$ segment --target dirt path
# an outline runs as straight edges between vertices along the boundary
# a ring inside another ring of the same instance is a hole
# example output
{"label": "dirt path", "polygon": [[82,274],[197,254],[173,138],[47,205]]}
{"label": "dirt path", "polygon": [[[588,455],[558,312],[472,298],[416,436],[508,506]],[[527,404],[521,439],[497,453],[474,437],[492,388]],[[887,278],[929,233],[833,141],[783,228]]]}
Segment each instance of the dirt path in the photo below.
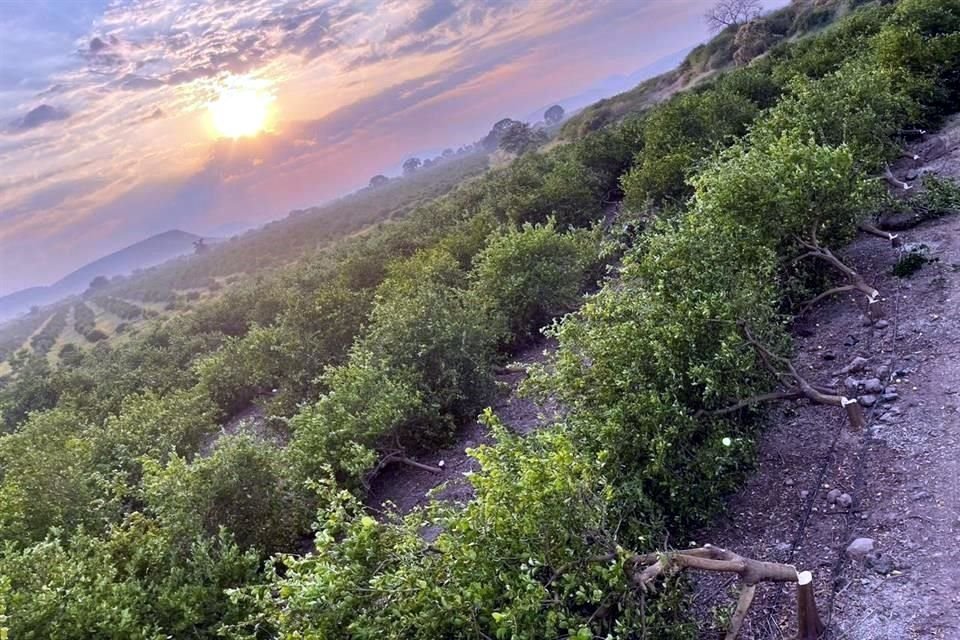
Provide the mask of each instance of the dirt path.
{"label": "dirt path", "polygon": [[[474,421],[459,431],[454,442],[441,450],[414,458],[418,462],[432,466],[442,465],[441,473],[432,473],[402,464],[395,464],[388,467],[374,479],[365,502],[373,510],[394,509],[401,513],[407,513],[416,507],[427,503],[433,490],[444,484],[435,494],[436,499],[466,503],[473,495],[472,488],[464,474],[477,470],[477,462],[465,452],[470,448],[493,442],[486,426]],[[555,343],[542,338],[515,355],[514,364],[496,378],[502,390],[493,406],[494,411],[507,427],[519,433],[527,433],[536,428],[555,413],[555,407],[541,407],[529,398],[517,396],[517,386],[526,378],[526,366],[544,361],[548,352],[555,350]]]}
{"label": "dirt path", "polygon": [[[903,232],[908,242],[926,244],[934,261],[902,281],[890,273],[898,255],[877,238],[860,237],[843,253],[885,296],[886,321],[872,324],[862,318],[857,301],[839,297],[815,310],[795,337],[795,360],[811,378],[821,383],[844,385],[848,376],[839,370],[857,356],[868,359],[864,369],[853,374],[858,381],[880,380],[885,391],[895,391],[896,399],[878,399],[869,411],[866,431],[853,433],[839,410],[797,402],[774,409],[761,443],[757,472],[729,503],[726,518],[698,536],[697,543],[710,542],[758,558],[787,562],[814,572],[821,617],[829,624],[828,637],[838,640],[901,640],[925,638],[960,639],[960,319],[960,216],[953,216]],[[762,585],[740,638],[747,639],[791,638],[795,635],[793,588]],[[697,577],[696,599],[705,638],[721,637],[724,612],[732,607],[731,582],[717,577]],[[960,170],[960,145],[949,146],[932,170],[956,178]],[[857,537],[872,540],[873,551],[864,558],[846,550]]]}

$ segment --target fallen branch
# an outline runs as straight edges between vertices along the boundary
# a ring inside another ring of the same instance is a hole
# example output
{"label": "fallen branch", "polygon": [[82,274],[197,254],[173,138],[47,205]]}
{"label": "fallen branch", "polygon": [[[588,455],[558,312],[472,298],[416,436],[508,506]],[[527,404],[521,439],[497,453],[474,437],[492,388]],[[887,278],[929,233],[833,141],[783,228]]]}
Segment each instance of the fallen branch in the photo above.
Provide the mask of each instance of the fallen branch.
{"label": "fallen branch", "polygon": [[[807,258],[814,258],[826,262],[845,275],[849,284],[845,286],[832,289],[803,304],[801,308],[801,314],[805,312],[816,302],[829,295],[845,291],[859,291],[865,295],[869,305],[875,305],[879,300],[879,292],[867,283],[858,272],[844,263],[832,252],[820,244],[817,235],[817,228],[819,223],[814,223],[811,228],[810,237],[806,239],[798,237],[796,241],[808,251],[794,259],[795,263]],[[878,315],[875,311],[869,315]]]}
{"label": "fallen branch", "polygon": [[[755,560],[718,547],[707,545],[696,549],[638,556],[633,559],[631,579],[635,586],[643,592],[653,591],[657,578],[674,574],[687,569],[715,572],[733,573],[740,577],[742,585],[736,609],[732,617],[725,640],[735,640],[741,629],[754,598],[757,584],[763,582],[798,583],[798,628],[805,632],[810,629],[822,634],[823,628],[818,615],[813,597],[812,576],[809,572],[798,573],[795,567],[791,565]],[[801,635],[802,640],[817,636]]]}
{"label": "fallen branch", "polygon": [[773,374],[785,389],[758,395],[737,402],[727,407],[711,411],[700,411],[696,415],[723,415],[746,407],[765,402],[805,398],[815,403],[834,406],[844,409],[853,428],[858,431],[865,427],[866,422],[862,407],[856,400],[837,394],[833,390],[813,384],[800,374],[790,360],[774,353],[757,339],[745,324],[740,324],[746,341],[752,347],[765,368]]}
{"label": "fallen branch", "polygon": [[427,465],[416,461],[406,456],[402,450],[388,452],[382,456],[374,468],[367,473],[362,480],[363,487],[370,489],[370,482],[386,467],[393,463],[403,464],[432,473],[437,474],[442,473],[442,469],[438,467]]}
{"label": "fallen branch", "polygon": [[892,247],[896,248],[902,245],[902,240],[899,235],[884,231],[869,223],[861,223],[858,227],[860,230],[870,235],[890,241]]}
{"label": "fallen branch", "polygon": [[908,190],[913,189],[911,185],[905,182],[901,181],[894,176],[888,165],[885,169],[884,177],[888,183],[895,187],[903,188],[903,190]]}

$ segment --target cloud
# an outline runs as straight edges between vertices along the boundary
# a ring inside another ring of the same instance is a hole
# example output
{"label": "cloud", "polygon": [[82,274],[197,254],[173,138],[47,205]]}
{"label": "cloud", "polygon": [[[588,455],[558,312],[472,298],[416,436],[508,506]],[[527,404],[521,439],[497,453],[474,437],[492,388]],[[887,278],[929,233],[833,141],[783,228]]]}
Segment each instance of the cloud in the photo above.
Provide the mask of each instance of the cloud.
{"label": "cloud", "polygon": [[66,110],[46,104],[41,104],[27,112],[26,114],[10,123],[10,130],[18,132],[28,131],[42,126],[48,123],[66,119],[71,115]]}
{"label": "cloud", "polygon": [[[370,175],[390,171],[403,156],[476,140],[503,116],[520,117],[559,96],[574,93],[606,74],[626,72],[700,37],[702,11],[713,0],[567,2],[555,0],[70,0],[70,11],[53,10],[57,3],[24,3],[28,20],[0,15],[0,50],[22,51],[24,55],[0,60],[0,127],[9,122],[8,136],[0,136],[0,291],[59,276],[89,258],[175,225],[202,233],[227,223],[256,224],[366,184]],[[275,94],[279,114],[273,133],[250,140],[212,142],[205,123],[205,105],[230,82],[249,82]],[[83,251],[59,250],[82,238]],[[25,258],[43,253],[41,268]]]}

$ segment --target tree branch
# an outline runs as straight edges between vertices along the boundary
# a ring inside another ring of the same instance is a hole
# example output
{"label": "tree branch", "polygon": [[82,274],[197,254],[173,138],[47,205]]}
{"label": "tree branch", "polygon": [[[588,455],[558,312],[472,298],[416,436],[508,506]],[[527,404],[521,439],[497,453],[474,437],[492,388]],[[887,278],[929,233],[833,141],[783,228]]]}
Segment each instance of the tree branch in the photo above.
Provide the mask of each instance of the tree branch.
{"label": "tree branch", "polygon": [[[763,582],[793,583],[811,585],[812,577],[809,572],[798,573],[795,566],[751,559],[721,548],[706,545],[695,549],[637,556],[632,559],[630,579],[643,594],[653,589],[653,582],[660,577],[688,569],[737,574],[743,584],[736,609],[732,617],[725,640],[735,640],[744,622],[755,595],[756,585]],[[815,619],[819,623],[813,598],[813,593],[811,589],[802,595],[804,606],[798,610],[801,616],[800,623],[801,628],[808,626],[811,619]]]}
{"label": "tree branch", "polygon": [[904,190],[908,190],[912,189],[912,186],[905,182],[901,181],[894,176],[888,164],[885,169],[884,176],[885,180],[890,184],[895,187],[900,188]]}
{"label": "tree branch", "polygon": [[869,223],[861,223],[858,227],[858,229],[870,235],[890,241],[892,247],[897,248],[902,244],[902,241],[898,234],[894,234],[884,231]]}
{"label": "tree branch", "polygon": [[730,621],[730,628],[724,640],[735,640],[742,626],[749,608],[752,603],[756,589],[756,585],[743,585],[736,609]]}

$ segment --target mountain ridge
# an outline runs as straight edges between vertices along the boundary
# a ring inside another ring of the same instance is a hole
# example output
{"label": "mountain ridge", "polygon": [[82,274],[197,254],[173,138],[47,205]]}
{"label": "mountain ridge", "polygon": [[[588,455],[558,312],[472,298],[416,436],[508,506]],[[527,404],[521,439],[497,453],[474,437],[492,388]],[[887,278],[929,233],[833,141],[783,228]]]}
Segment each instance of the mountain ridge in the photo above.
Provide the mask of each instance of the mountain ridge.
{"label": "mountain ridge", "polygon": [[173,258],[192,253],[195,241],[212,239],[177,229],[173,229],[158,233],[94,260],[76,269],[50,285],[29,287],[0,297],[0,320],[8,319],[28,310],[33,306],[48,304],[65,297],[82,292],[96,276],[111,277],[131,273],[136,270],[154,266]]}

